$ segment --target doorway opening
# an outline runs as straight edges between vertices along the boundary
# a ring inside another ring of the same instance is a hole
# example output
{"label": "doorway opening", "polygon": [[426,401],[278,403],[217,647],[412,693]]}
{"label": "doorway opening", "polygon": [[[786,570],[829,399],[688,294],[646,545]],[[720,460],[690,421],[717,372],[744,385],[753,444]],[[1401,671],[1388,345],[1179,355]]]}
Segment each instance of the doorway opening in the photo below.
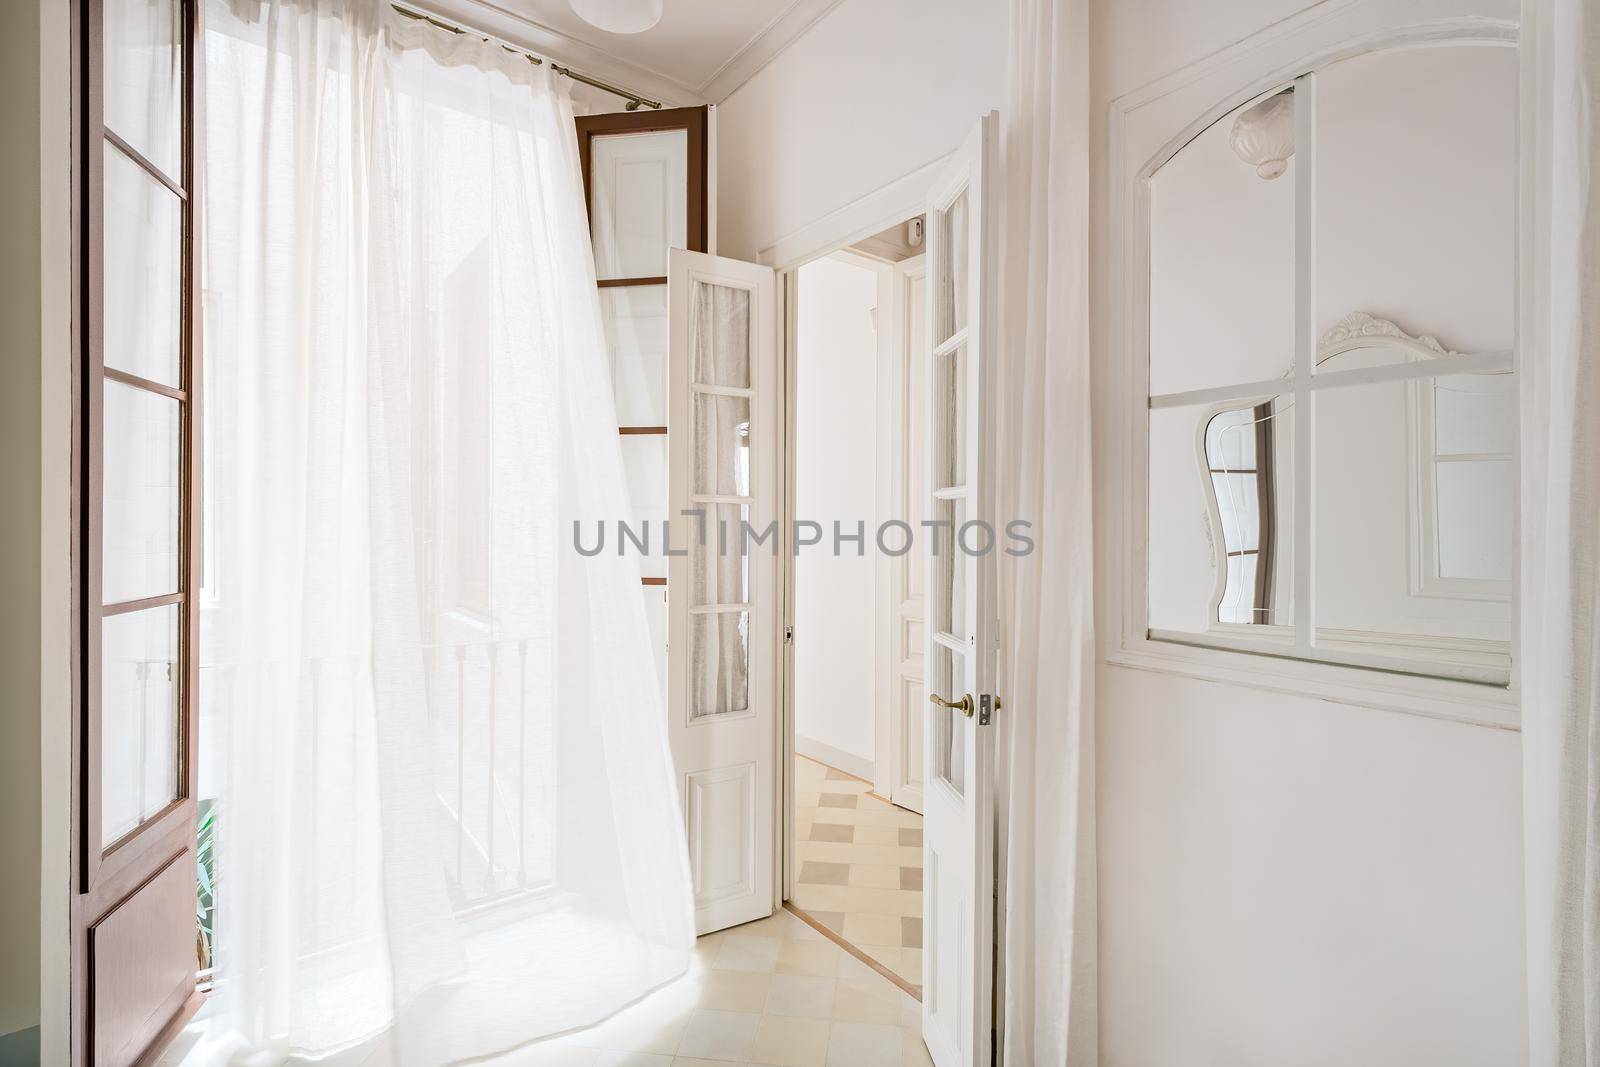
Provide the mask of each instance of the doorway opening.
{"label": "doorway opening", "polygon": [[799,267],[793,272],[789,500],[798,549],[789,562],[789,624],[793,627],[787,704],[793,733],[791,814],[788,823],[787,905],[801,918],[915,997],[922,993],[923,898],[922,781],[924,723],[922,553],[895,520],[917,530],[922,482],[923,367],[927,360],[923,292],[922,217],[917,216]]}

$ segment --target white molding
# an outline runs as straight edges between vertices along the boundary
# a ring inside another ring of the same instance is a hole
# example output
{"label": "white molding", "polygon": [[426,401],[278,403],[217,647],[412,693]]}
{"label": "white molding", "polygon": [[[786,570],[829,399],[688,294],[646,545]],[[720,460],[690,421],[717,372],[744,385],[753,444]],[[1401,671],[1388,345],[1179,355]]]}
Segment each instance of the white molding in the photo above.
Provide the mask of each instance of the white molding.
{"label": "white molding", "polygon": [[[1518,42],[1516,21],[1499,15],[1510,7],[1496,0],[1329,0],[1192,65],[1117,98],[1109,105],[1107,178],[1111,205],[1108,263],[1112,411],[1106,469],[1126,474],[1107,485],[1109,590],[1106,663],[1115,666],[1156,671],[1497,728],[1516,729],[1519,722],[1515,667],[1508,687],[1392,673],[1367,668],[1152,640],[1146,626],[1147,467],[1149,403],[1148,322],[1139,312],[1148,305],[1149,176],[1206,127],[1233,110],[1330,63],[1379,48],[1428,46],[1455,42],[1502,46]],[[1521,134],[1522,155],[1519,220],[1528,220],[1530,144]],[[1527,311],[1528,267],[1519,275],[1522,311]],[[1461,357],[1503,367],[1509,356]],[[1519,346],[1528,343],[1527,322],[1519,325]],[[1518,249],[1528,264],[1526,243]]]}
{"label": "white molding", "polygon": [[923,213],[928,192],[953,153],[948,153],[920,166],[874,191],[856,199],[796,229],[760,251],[757,261],[783,271],[791,270],[810,260],[843,248],[898,222],[902,222]]}
{"label": "white molding", "polygon": [[716,103],[724,102],[828,15],[843,0],[796,0],[788,8],[773,19],[698,86],[697,92],[708,101]]}
{"label": "white molding", "polygon": [[809,737],[795,733],[795,753],[873,784],[875,791],[878,787],[875,762]]}

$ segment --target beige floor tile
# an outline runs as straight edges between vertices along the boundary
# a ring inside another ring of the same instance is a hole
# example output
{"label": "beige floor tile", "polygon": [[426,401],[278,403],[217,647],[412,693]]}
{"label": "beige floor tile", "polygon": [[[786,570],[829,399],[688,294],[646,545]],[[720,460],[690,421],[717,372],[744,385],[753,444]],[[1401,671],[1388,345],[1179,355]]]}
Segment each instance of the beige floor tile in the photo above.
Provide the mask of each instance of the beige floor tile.
{"label": "beige floor tile", "polygon": [[900,889],[901,868],[888,865],[862,864],[848,864],[848,885],[855,887],[893,889]]}
{"label": "beige floor tile", "polygon": [[852,883],[853,865],[846,863],[836,863],[821,861],[807,860],[801,864],[797,879],[801,884],[844,886]]}
{"label": "beige floor tile", "polygon": [[771,978],[763,1014],[770,1016],[828,1019],[833,1013],[836,978],[805,975],[775,974]]}
{"label": "beige floor tile", "polygon": [[890,825],[875,825],[871,823],[856,825],[854,839],[855,843],[870,845],[899,846],[899,834],[902,827]]}
{"label": "beige floor tile", "polygon": [[793,898],[795,905],[807,911],[817,910],[824,911],[847,911],[847,894],[849,890],[847,886],[821,886],[800,884],[795,887]]}
{"label": "beige floor tile", "polygon": [[689,1018],[676,1052],[681,1055],[724,1060],[750,1060],[761,1019],[759,1014],[696,1010]]}
{"label": "beige floor tile", "polygon": [[811,975],[834,978],[837,974],[839,956],[846,955],[840,948],[819,936],[815,941],[790,940],[783,943],[776,967],[777,973]]}
{"label": "beige floor tile", "polygon": [[902,1058],[903,1040],[900,1027],[865,1023],[837,1022],[831,1027],[826,1067],[899,1067]]}
{"label": "beige floor tile", "polygon": [[845,916],[844,937],[852,943],[863,946],[881,945],[899,947],[901,934],[899,916],[893,915],[852,912],[846,911]]}
{"label": "beige floor tile", "polygon": [[754,1062],[782,1067],[824,1067],[832,1025],[827,1020],[767,1017],[763,1019],[756,1038],[753,1056]]}
{"label": "beige floor tile", "polygon": [[831,1017],[835,1020],[900,1025],[902,1020],[900,997],[904,995],[902,991],[874,973],[870,981],[838,980]]}
{"label": "beige floor tile", "polygon": [[862,912],[900,916],[921,914],[922,896],[920,892],[905,891],[898,889],[882,889],[847,886],[844,909],[848,912]]}
{"label": "beige floor tile", "polygon": [[725,935],[720,949],[713,963],[713,969],[753,972],[770,972],[774,970],[781,942],[779,939],[747,935]]}
{"label": "beige floor tile", "polygon": [[627,1051],[599,1050],[592,1067],[670,1067],[674,1057],[665,1055]]}
{"label": "beige floor tile", "polygon": [[764,1008],[771,975],[733,970],[713,970],[704,975],[697,999],[697,1007],[713,1010],[744,1012],[761,1012]]}
{"label": "beige floor tile", "polygon": [[805,924],[786,910],[780,909],[775,911],[769,916],[731,929],[725,932],[728,936],[752,936],[767,937],[782,940],[798,936],[804,932]]}
{"label": "beige floor tile", "polygon": [[902,1050],[901,1067],[933,1067],[933,1062],[920,1033],[920,1027],[902,1027]]}
{"label": "beige floor tile", "polygon": [[[814,836],[810,839],[801,841],[799,851],[802,860],[810,859],[832,862],[861,862],[857,854],[858,846],[848,841],[822,841]],[[819,827],[826,824],[818,824],[812,828],[814,834]],[[841,827],[846,830],[860,828]]]}

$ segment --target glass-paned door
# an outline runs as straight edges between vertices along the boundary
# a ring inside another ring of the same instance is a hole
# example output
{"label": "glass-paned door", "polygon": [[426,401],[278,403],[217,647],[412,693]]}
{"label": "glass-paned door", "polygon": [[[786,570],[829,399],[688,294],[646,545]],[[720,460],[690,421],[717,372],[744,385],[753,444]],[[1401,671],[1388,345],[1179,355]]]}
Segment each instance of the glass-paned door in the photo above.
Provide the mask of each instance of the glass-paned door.
{"label": "glass-paned door", "polygon": [[74,831],[77,889],[73,905],[74,973],[86,1011],[74,1017],[72,1062],[119,1065],[147,1058],[196,1004],[195,676],[199,566],[199,354],[195,315],[194,3],[183,0],[79,0],[73,12],[80,68],[77,193],[82,210],[75,238],[79,401],[74,495],[78,517],[79,714],[75,745],[78,796]]}
{"label": "glass-paned door", "polygon": [[676,553],[668,559],[670,588],[668,678],[669,733],[682,794],[695,895],[697,931],[704,933],[767,916],[773,907],[776,702],[777,475],[780,449],[775,275],[766,267],[675,249],[670,257],[670,508]]}
{"label": "glass-paned door", "polygon": [[992,308],[994,250],[992,174],[997,151],[997,115],[987,115],[940,174],[929,195],[926,322],[932,348],[924,384],[925,538],[928,621],[924,660],[928,702],[925,706],[923,1037],[937,1067],[970,1067],[989,1064],[992,973],[993,796],[989,773],[993,751],[995,645],[993,463],[989,384],[996,323]]}

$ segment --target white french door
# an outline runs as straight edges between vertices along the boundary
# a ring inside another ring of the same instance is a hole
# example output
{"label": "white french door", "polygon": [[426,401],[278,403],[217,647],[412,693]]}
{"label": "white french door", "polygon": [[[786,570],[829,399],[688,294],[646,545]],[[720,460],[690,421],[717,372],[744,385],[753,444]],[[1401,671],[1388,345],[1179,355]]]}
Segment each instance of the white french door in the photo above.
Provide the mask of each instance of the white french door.
{"label": "white french door", "polygon": [[776,669],[778,472],[782,439],[778,403],[776,278],[771,268],[674,248],[669,257],[669,399],[668,698],[669,732],[684,815],[695,897],[697,932],[703,934],[767,916],[773,909],[776,847],[775,820]]}
{"label": "white french door", "polygon": [[979,123],[936,180],[927,201],[927,326],[932,352],[925,381],[924,438],[926,506],[924,537],[928,615],[923,666],[929,703],[925,705],[923,1036],[937,1067],[969,1067],[990,1064],[993,919],[993,729],[996,619],[992,365],[994,361],[998,115],[992,112]]}

